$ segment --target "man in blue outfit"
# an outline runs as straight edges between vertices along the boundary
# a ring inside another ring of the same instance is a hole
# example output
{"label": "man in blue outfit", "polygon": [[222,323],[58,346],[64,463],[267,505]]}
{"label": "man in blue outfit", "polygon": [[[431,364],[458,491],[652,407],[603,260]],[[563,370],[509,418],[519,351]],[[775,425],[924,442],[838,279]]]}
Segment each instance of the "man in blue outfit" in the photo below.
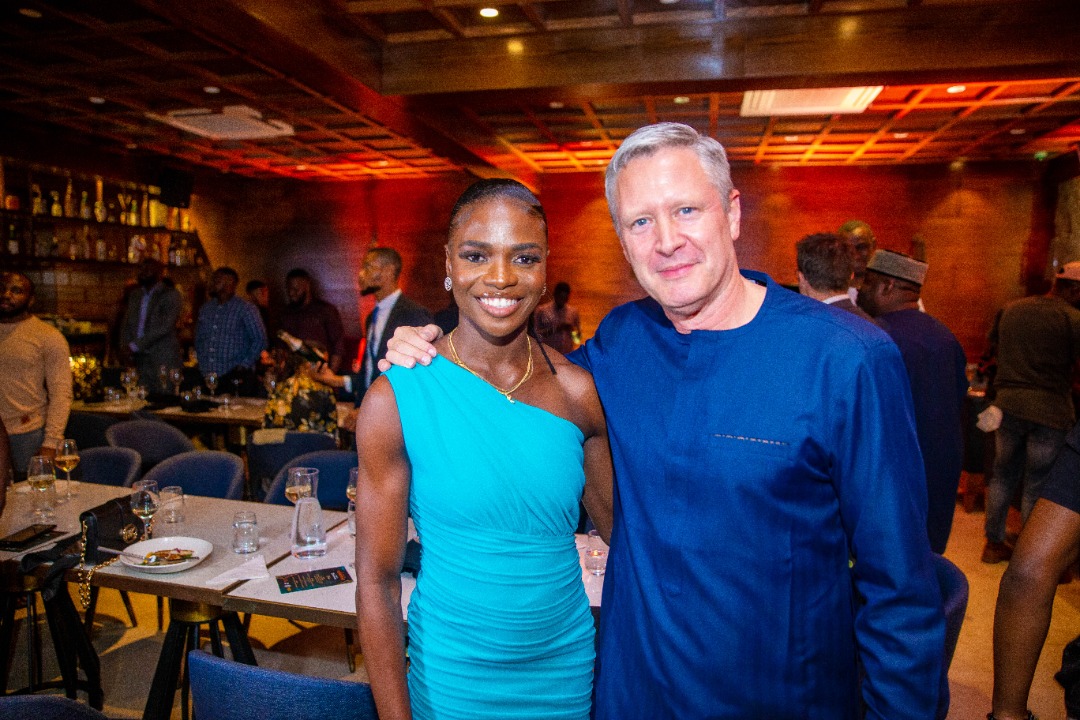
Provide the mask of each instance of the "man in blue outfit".
{"label": "man in blue outfit", "polygon": [[[603,321],[594,337],[569,357],[591,371],[607,416],[615,471],[614,522],[603,596],[595,692],[595,715],[599,720],[741,718],[845,720],[859,718],[932,718],[937,710],[944,641],[944,617],[925,530],[926,492],[904,366],[896,346],[877,326],[782,288],[762,273],[739,271],[734,248],[740,230],[740,205],[722,146],[685,125],[665,123],[640,129],[625,139],[607,170],[607,200],[624,252],[648,298],[615,308]],[[390,359],[406,365],[433,352],[402,337]],[[437,334],[429,325],[422,338]]]}
{"label": "man in blue outfit", "polygon": [[951,529],[963,459],[964,445],[962,423],[963,404],[967,392],[966,357],[960,343],[946,326],[918,308],[920,293],[929,266],[924,262],[890,250],[877,250],[868,263],[864,281],[859,291],[859,305],[871,315],[899,347],[910,380],[917,434],[926,476],[928,498],[927,529],[932,551],[944,554]]}

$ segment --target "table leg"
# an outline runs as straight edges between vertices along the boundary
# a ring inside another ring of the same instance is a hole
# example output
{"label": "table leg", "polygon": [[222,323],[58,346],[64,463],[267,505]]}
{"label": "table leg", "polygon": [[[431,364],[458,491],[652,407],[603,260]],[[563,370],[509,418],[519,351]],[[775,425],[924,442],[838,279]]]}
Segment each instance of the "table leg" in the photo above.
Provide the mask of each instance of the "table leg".
{"label": "table leg", "polygon": [[222,615],[222,620],[231,649],[234,660],[249,665],[258,665],[249,641],[246,631],[236,612],[227,612]]}
{"label": "table leg", "polygon": [[143,720],[169,720],[171,714],[181,662],[189,629],[188,624],[170,621],[154,675],[144,711]]}

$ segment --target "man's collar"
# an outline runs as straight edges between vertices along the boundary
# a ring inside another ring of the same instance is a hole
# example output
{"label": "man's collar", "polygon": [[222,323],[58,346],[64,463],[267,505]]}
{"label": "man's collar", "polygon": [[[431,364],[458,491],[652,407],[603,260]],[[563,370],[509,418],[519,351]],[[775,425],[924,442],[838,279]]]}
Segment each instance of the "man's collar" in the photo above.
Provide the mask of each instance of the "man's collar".
{"label": "man's collar", "polygon": [[392,308],[402,294],[402,290],[399,288],[376,303],[381,312],[387,311]]}

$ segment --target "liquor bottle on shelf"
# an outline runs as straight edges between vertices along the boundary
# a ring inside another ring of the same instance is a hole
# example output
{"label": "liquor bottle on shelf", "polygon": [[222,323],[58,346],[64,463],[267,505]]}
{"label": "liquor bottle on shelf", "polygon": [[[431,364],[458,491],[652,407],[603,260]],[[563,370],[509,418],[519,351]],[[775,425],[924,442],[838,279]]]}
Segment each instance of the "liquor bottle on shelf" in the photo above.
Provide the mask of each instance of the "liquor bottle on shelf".
{"label": "liquor bottle on shelf", "polygon": [[61,204],[59,191],[51,191],[50,196],[51,200],[49,208],[51,217],[63,217],[63,208]]}
{"label": "liquor bottle on shelf", "polygon": [[21,233],[19,225],[15,222],[8,223],[8,232],[6,240],[6,245],[8,256],[16,257],[21,254]]}
{"label": "liquor bottle on shelf", "polygon": [[79,248],[78,243],[74,234],[73,233],[67,243],[67,248],[66,257],[70,260],[77,260],[79,257]]}
{"label": "liquor bottle on shelf", "polygon": [[93,214],[87,191],[82,191],[81,193],[78,214],[80,219],[88,220],[92,218]]}
{"label": "liquor bottle on shelf", "polygon": [[75,205],[73,184],[70,176],[67,180],[64,196],[63,205],[63,216],[66,217],[71,218],[76,216],[76,209]]}
{"label": "liquor bottle on shelf", "polygon": [[35,183],[31,185],[31,206],[33,215],[44,215],[46,211],[45,201],[39,185]]}
{"label": "liquor bottle on shelf", "polygon": [[283,330],[278,330],[277,337],[281,340],[295,353],[306,360],[315,363],[326,363],[329,359],[325,352],[290,334]]}
{"label": "liquor bottle on shelf", "polygon": [[54,233],[52,236],[48,252],[48,257],[56,258],[60,257],[60,243],[58,235]]}
{"label": "liquor bottle on shelf", "polygon": [[99,177],[95,177],[95,201],[93,207],[93,211],[94,217],[97,222],[104,222],[107,218],[107,213],[105,204],[103,198],[103,180]]}
{"label": "liquor bottle on shelf", "polygon": [[89,235],[89,225],[84,225],[80,234],[79,241],[79,257],[84,260],[88,260],[92,259],[91,245]]}
{"label": "liquor bottle on shelf", "polygon": [[95,242],[95,254],[96,260],[101,261],[107,260],[107,245],[102,235],[98,232]]}

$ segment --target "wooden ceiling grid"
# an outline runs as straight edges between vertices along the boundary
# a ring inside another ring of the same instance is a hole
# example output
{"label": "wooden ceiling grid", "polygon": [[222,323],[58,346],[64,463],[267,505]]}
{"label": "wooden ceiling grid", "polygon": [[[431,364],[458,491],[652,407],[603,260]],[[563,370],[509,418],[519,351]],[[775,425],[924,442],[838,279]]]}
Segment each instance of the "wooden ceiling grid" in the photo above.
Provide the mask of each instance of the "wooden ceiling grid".
{"label": "wooden ceiling grid", "polygon": [[[380,50],[460,47],[465,58],[492,39],[566,38],[571,59],[582,33],[670,28],[669,45],[698,43],[702,29],[722,23],[837,16],[843,23],[936,7],[994,9],[1010,4],[1002,0],[537,0],[494,3],[498,17],[480,17],[480,0],[324,0],[306,11],[316,25],[287,25],[297,11],[285,0],[188,0],[194,15],[173,14],[158,0],[21,0],[0,10],[0,113],[95,139],[111,152],[161,154],[196,165],[255,178],[282,177],[323,180],[424,177],[468,170],[493,174],[593,172],[603,169],[623,138],[642,125],[659,121],[685,122],[723,142],[733,163],[812,166],[951,162],[955,160],[1029,160],[1039,152],[1052,156],[1080,146],[1080,64],[1073,73],[969,82],[954,94],[947,82],[889,83],[863,114],[741,117],[742,88],[670,81],[558,87],[427,95],[390,105],[415,113],[416,123],[388,123],[357,99],[356,93],[311,81],[322,65],[307,74],[295,71],[307,57],[347,73],[335,60],[362,46]],[[294,127],[293,136],[257,141],[211,141],[162,124],[146,115],[199,106],[217,110],[229,105],[245,105]],[[267,18],[267,34],[247,44],[209,20],[195,27],[177,17],[213,18],[217,8]],[[408,131],[420,123],[462,153],[433,151],[431,136]],[[275,50],[256,47],[279,38],[295,62],[279,62]],[[337,56],[322,47],[330,36],[341,43]],[[330,35],[303,36],[303,28],[319,27]],[[469,168],[469,156],[491,167]],[[1013,0],[1013,5],[1035,5],[1038,0]]]}

